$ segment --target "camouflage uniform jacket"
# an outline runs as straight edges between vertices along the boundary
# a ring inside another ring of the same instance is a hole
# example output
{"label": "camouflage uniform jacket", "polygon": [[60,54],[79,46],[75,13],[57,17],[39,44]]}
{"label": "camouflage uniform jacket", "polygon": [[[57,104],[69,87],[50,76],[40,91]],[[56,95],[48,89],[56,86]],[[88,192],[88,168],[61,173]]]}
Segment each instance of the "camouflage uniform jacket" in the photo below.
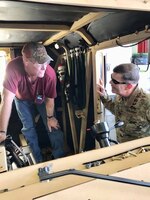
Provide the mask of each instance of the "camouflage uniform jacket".
{"label": "camouflage uniform jacket", "polygon": [[147,94],[141,89],[137,86],[133,93],[127,98],[122,97],[118,95],[117,94],[114,100],[113,100],[108,96],[106,97],[102,97],[101,99],[105,107],[115,115],[116,121],[121,120],[124,122],[124,125],[116,130],[117,132],[117,140],[120,142],[124,142],[144,137],[149,136],[150,136],[150,94]]}

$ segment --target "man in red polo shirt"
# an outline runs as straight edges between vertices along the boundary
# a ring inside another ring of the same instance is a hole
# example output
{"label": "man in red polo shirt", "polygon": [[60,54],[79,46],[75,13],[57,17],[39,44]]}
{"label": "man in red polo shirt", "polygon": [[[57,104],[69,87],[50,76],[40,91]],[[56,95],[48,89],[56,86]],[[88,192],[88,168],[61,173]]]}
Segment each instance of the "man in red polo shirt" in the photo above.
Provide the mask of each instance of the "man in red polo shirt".
{"label": "man in red polo shirt", "polygon": [[45,48],[42,44],[31,42],[32,43],[25,44],[22,50],[22,55],[14,59],[8,63],[6,70],[6,74],[3,85],[3,90],[1,106],[0,119],[0,142],[6,139],[7,128],[11,112],[13,99],[15,102],[17,111],[23,125],[22,132],[27,140],[31,148],[36,161],[37,162],[42,162],[42,157],[40,149],[38,142],[38,139],[35,127],[35,107],[42,119],[48,133],[50,139],[52,151],[54,158],[62,157],[64,155],[63,146],[63,136],[62,132],[56,131],[52,131],[52,129],[56,130],[60,128],[57,120],[54,116],[54,99],[57,96],[56,91],[56,75],[54,70],[49,64],[52,59],[47,53]]}

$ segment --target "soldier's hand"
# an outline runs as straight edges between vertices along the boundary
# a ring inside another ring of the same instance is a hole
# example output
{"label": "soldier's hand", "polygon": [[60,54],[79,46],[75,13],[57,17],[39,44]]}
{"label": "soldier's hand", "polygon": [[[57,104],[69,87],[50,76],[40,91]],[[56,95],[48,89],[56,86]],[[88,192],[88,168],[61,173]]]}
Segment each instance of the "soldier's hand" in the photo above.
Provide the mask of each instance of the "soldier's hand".
{"label": "soldier's hand", "polygon": [[103,82],[100,78],[98,85],[97,83],[97,91],[100,96],[105,96],[106,93]]}

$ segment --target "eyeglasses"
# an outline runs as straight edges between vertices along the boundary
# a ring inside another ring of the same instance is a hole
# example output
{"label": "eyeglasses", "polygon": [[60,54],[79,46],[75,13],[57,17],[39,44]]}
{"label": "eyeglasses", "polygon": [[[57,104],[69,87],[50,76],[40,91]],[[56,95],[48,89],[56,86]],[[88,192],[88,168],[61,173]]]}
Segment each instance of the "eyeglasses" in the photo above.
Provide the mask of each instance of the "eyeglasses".
{"label": "eyeglasses", "polygon": [[120,82],[116,80],[111,77],[111,81],[115,84],[129,84],[125,82]]}

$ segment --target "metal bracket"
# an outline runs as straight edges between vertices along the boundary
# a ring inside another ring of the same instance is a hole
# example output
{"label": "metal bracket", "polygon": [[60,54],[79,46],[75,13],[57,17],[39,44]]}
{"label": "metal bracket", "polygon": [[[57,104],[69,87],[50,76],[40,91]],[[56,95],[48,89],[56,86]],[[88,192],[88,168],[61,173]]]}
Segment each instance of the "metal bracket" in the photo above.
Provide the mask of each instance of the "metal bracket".
{"label": "metal bracket", "polygon": [[70,175],[75,175],[87,177],[98,179],[100,179],[110,181],[118,182],[126,184],[130,184],[140,186],[146,187],[150,187],[150,182],[139,181],[131,179],[130,179],[119,177],[112,176],[99,174],[95,173],[88,172],[72,169],[70,169],[58,172],[52,173],[50,173],[50,174],[45,171],[44,174],[42,169],[42,174],[40,173],[41,169],[41,167],[38,174],[39,175],[40,181],[50,180],[56,178],[63,176]]}

